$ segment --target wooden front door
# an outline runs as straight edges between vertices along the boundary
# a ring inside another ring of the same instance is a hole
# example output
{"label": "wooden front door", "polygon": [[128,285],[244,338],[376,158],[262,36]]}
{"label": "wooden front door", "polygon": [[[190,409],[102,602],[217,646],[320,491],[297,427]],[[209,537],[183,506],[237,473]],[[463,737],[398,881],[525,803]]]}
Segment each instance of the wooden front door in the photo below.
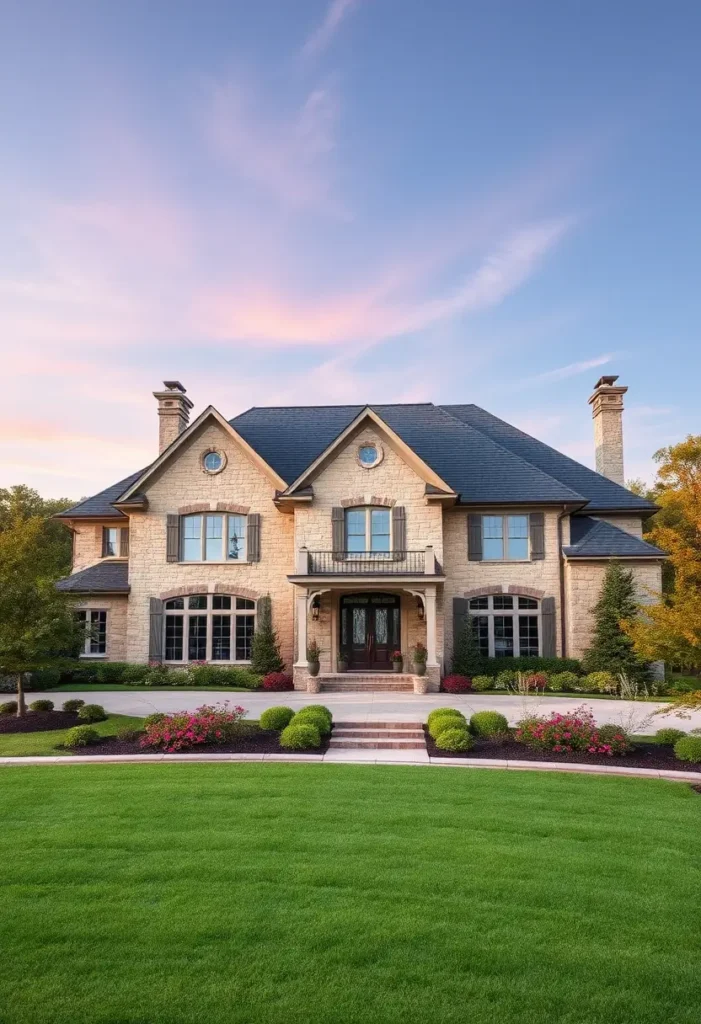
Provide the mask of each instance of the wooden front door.
{"label": "wooden front door", "polygon": [[354,594],[342,596],[340,607],[341,629],[341,650],[347,657],[349,669],[357,671],[389,671],[392,667],[391,654],[401,646],[400,629],[400,599],[398,595],[384,594]]}

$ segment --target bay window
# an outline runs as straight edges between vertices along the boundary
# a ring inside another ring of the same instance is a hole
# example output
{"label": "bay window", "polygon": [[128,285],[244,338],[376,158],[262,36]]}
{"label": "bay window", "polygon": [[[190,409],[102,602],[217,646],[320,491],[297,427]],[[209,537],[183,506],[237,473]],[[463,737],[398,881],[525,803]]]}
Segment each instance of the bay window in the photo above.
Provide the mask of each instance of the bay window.
{"label": "bay window", "polygon": [[539,656],[541,644],[540,606],[539,601],[531,597],[508,595],[495,595],[472,598],[467,606],[474,623],[480,654],[487,657],[514,657]]}
{"label": "bay window", "polygon": [[246,543],[247,517],[242,515],[217,513],[182,516],[181,524],[181,560],[185,562],[192,561],[210,561],[217,562],[246,560]]}
{"label": "bay window", "polygon": [[164,658],[166,662],[208,661],[220,663],[250,663],[252,641],[255,628],[256,605],[254,601],[245,598],[219,594],[204,594],[170,599],[165,602],[164,627],[165,633]]}

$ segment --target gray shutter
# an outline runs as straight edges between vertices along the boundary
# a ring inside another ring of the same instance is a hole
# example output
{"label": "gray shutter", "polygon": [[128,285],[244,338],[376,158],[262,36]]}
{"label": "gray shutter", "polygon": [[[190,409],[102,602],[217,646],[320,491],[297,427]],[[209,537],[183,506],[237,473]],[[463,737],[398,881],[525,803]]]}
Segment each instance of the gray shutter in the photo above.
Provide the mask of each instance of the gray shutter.
{"label": "gray shutter", "polygon": [[107,557],[108,553],[108,527],[102,527],[102,550],[101,557]]}
{"label": "gray shutter", "polygon": [[248,514],[247,525],[247,560],[250,562],[260,562],[260,537],[261,519],[260,514],[256,513]]}
{"label": "gray shutter", "polygon": [[456,640],[468,616],[468,600],[465,598],[454,597],[453,602],[453,665],[455,652]]}
{"label": "gray shutter", "polygon": [[554,597],[546,597],[541,602],[542,647],[542,657],[556,657],[555,602]]}
{"label": "gray shutter", "polygon": [[545,558],[544,518],[543,512],[530,513],[530,554],[532,560],[541,560]]}
{"label": "gray shutter", "polygon": [[180,559],[180,517],[176,514],[167,514],[167,545],[166,560],[169,562],[178,562]]}
{"label": "gray shutter", "polygon": [[334,507],[332,510],[332,552],[334,560],[338,560],[344,558],[345,548],[345,516],[344,509],[340,507]]}
{"label": "gray shutter", "polygon": [[406,534],[406,519],[405,508],[402,506],[393,506],[392,512],[393,551],[395,560],[403,560],[406,558],[407,545]]}
{"label": "gray shutter", "polygon": [[478,514],[469,514],[467,518],[468,544],[468,560],[473,561],[482,561],[482,516]]}
{"label": "gray shutter", "polygon": [[123,557],[128,557],[129,553],[129,528],[120,528],[120,555]]}
{"label": "gray shutter", "polygon": [[163,661],[163,601],[157,598],[150,598],[149,649],[149,660],[159,662]]}

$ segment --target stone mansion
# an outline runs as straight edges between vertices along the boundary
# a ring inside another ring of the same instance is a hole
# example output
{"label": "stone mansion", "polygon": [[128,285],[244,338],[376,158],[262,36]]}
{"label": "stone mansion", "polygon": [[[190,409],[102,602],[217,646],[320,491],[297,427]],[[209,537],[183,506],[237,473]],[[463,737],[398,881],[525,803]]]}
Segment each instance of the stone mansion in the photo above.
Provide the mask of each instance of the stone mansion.
{"label": "stone mansion", "polygon": [[426,645],[428,688],[437,690],[441,674],[450,669],[455,626],[467,615],[474,616],[481,650],[489,656],[580,656],[589,643],[594,605],[608,561],[619,558],[633,570],[643,601],[659,590],[663,552],[642,540],[642,524],[656,506],[623,487],[623,387],[610,375],[599,379],[591,396],[597,471],[592,471],[475,405],[402,404],[398,405],[253,408],[229,421],[211,406],[190,423],[191,402],[179,381],[166,381],[156,396],[159,420],[159,453],[151,464],[58,516],[73,533],[73,571],[57,585],[75,596],[77,609],[89,624],[83,657],[135,662],[247,664],[260,598],[270,594],[273,622],[297,688],[307,687],[307,643],[314,638],[321,649],[321,677],[334,677],[341,657],[352,672],[373,676],[390,670],[392,651],[402,650],[406,666],[417,641]]}

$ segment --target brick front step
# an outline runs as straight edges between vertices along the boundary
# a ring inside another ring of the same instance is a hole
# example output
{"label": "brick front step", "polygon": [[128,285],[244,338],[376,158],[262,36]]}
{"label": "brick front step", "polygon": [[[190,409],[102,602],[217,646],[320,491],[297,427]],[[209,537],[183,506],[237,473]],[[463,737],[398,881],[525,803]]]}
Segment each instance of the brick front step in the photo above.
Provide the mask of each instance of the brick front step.
{"label": "brick front step", "polygon": [[320,678],[320,690],[324,692],[413,692],[413,682],[403,682],[399,681],[389,682],[385,676],[382,681],[372,680],[360,680],[348,681],[346,676],[343,680]]}
{"label": "brick front step", "polygon": [[352,729],[363,730],[367,729],[402,730],[422,731],[422,724],[414,721],[409,722],[387,721],[365,721],[361,722],[349,721],[337,721],[334,726],[338,729]]}
{"label": "brick front step", "polygon": [[416,722],[335,722],[329,748],[344,749],[390,749],[425,750],[425,741],[421,724]]}
{"label": "brick front step", "polygon": [[396,739],[419,739],[423,740],[423,732],[419,730],[366,729],[340,729],[336,726],[333,731],[334,738],[342,739],[355,738]]}
{"label": "brick front step", "polygon": [[332,737],[329,744],[329,749],[421,749],[426,750],[425,740],[390,740],[368,739],[343,739],[337,740]]}

